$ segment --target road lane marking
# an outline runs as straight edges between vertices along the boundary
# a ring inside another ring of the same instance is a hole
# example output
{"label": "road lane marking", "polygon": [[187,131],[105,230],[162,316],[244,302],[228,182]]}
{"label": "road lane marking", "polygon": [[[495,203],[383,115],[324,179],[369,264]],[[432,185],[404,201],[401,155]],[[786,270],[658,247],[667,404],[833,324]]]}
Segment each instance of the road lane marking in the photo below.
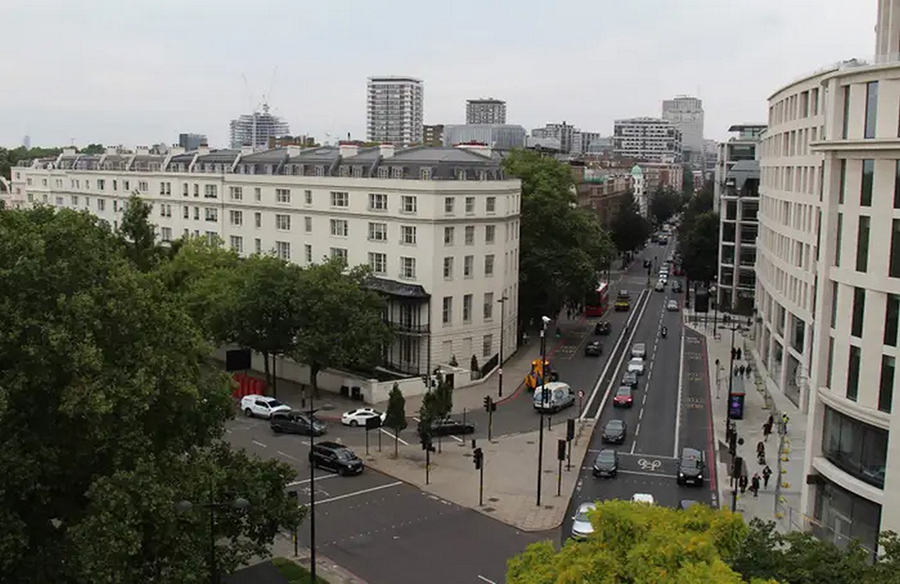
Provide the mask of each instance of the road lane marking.
{"label": "road lane marking", "polygon": [[253,441],[252,439],[252,443],[264,448],[266,448],[268,447],[264,444],[254,439]]}
{"label": "road lane marking", "polygon": [[662,465],[662,461],[658,459],[649,460],[645,458],[638,459],[638,464],[642,470],[657,471]]}
{"label": "road lane marking", "polygon": [[685,344],[684,340],[685,336],[683,330],[681,335],[680,352],[679,373],[675,421],[675,430],[674,451],[673,456],[677,457],[679,453],[680,439],[680,428],[682,409],[683,381],[684,375],[684,358]]}
{"label": "road lane marking", "polygon": [[479,574],[477,577],[484,582],[488,583],[489,584],[495,584],[497,583]]}
{"label": "road lane marking", "polygon": [[412,416],[412,419],[418,423],[418,422],[422,422],[421,421],[418,417]]}
{"label": "road lane marking", "polygon": [[374,487],[337,496],[318,501],[317,504],[321,504],[336,501],[377,491],[398,486],[404,484],[403,481],[397,481],[392,483],[381,485]]}
{"label": "road lane marking", "polygon": [[448,435],[452,438],[456,440],[461,443],[464,443],[465,441],[457,436],[453,435]]}
{"label": "road lane marking", "polygon": [[405,446],[409,446],[410,444],[401,438],[400,438],[393,433],[388,431],[383,428],[379,428],[380,431],[385,434],[392,438],[396,438],[399,443],[405,445]]}
{"label": "road lane marking", "polygon": [[634,455],[637,443],[636,437],[637,439],[637,434],[635,434],[630,451],[630,454]]}
{"label": "road lane marking", "polygon": [[642,420],[643,412],[645,410],[641,409],[639,413],[639,421],[641,421]]}
{"label": "road lane marking", "polygon": [[301,461],[297,458],[291,455],[285,453],[280,450],[276,453],[284,457],[295,461],[299,462]]}
{"label": "road lane marking", "polygon": [[649,477],[660,478],[666,478],[673,479],[677,478],[676,475],[661,473],[649,472],[637,471],[621,470],[616,471],[621,474],[636,475]]}
{"label": "road lane marking", "polygon": [[[331,473],[324,475],[315,477],[315,481],[324,480],[334,478],[340,476],[339,474],[335,473]],[[308,483],[314,479],[306,479],[305,480],[295,481],[287,484],[286,487],[296,486]]]}

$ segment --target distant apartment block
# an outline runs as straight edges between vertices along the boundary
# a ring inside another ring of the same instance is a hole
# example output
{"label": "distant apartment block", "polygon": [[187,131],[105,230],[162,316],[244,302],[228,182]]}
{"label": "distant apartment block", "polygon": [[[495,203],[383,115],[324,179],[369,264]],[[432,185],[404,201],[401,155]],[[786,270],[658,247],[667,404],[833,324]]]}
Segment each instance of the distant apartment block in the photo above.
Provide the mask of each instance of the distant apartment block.
{"label": "distant apartment block", "polygon": [[517,148],[521,148],[525,146],[526,131],[522,126],[516,125],[490,124],[467,124],[463,125],[448,125],[444,128],[443,141],[443,146],[454,146],[459,144],[474,143],[484,144],[493,149],[507,150]]}
{"label": "distant apartment block", "polygon": [[704,159],[704,112],[701,100],[695,97],[685,96],[678,96],[673,99],[662,101],[662,119],[669,121],[681,132],[682,150],[685,163],[690,163],[698,168],[702,168]]}
{"label": "distant apartment block", "polygon": [[202,145],[207,143],[207,138],[205,134],[185,133],[180,133],[179,136],[178,145],[188,151],[196,150]]}
{"label": "distant apartment block", "polygon": [[249,146],[257,151],[267,149],[270,139],[290,134],[289,124],[281,118],[270,113],[268,104],[263,104],[262,112],[254,112],[250,114],[245,114],[230,122],[230,144],[232,149],[240,149],[245,146]]}
{"label": "distant apartment block", "polygon": [[466,124],[506,124],[506,101],[490,98],[486,99],[473,99],[467,100],[466,107]]}
{"label": "distant apartment block", "polygon": [[431,125],[423,125],[423,145],[428,146],[441,146],[443,143],[443,138],[445,125],[441,124],[435,124]]}
{"label": "distant apartment block", "polygon": [[733,136],[727,141],[716,145],[716,161],[714,169],[714,211],[719,212],[721,199],[728,174],[737,162],[756,160],[756,152],[761,136],[768,126],[761,124],[741,124],[729,127],[728,131]]}
{"label": "distant apartment block", "polygon": [[594,142],[602,140],[600,134],[595,132],[585,132],[573,126],[568,124],[565,121],[560,124],[554,123],[548,123],[542,128],[536,128],[531,131],[531,136],[540,139],[550,139],[559,141],[560,147],[560,152],[568,154],[586,154],[591,150],[591,146]]}
{"label": "distant apartment block", "polygon": [[672,163],[681,162],[682,152],[681,133],[671,122],[662,119],[646,117],[615,120],[613,137],[615,154],[627,158],[649,162]]}
{"label": "distant apartment block", "polygon": [[419,78],[386,76],[384,77],[369,77],[367,87],[367,141],[390,144],[397,146],[408,146],[423,143],[424,98],[423,94],[424,88],[423,83]]}

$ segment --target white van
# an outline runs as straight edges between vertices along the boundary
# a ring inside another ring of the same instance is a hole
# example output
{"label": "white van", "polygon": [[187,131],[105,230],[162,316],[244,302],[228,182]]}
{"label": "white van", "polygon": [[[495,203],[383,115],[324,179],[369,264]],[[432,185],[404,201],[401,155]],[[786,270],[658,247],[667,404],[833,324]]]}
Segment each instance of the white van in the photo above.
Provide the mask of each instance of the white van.
{"label": "white van", "polygon": [[544,386],[539,386],[535,388],[533,399],[534,410],[544,412],[555,412],[574,404],[575,400],[575,392],[568,384],[561,382],[551,382],[546,384],[547,400],[544,399]]}

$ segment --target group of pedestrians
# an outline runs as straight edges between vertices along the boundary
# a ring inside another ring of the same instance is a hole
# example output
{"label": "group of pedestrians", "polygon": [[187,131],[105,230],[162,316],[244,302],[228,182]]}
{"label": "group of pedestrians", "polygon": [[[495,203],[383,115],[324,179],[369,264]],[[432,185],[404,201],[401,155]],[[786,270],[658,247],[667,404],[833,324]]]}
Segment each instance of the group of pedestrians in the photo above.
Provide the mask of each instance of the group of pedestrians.
{"label": "group of pedestrians", "polygon": [[749,378],[752,372],[751,364],[744,365],[736,366],[735,365],[733,373],[735,377],[745,377]]}
{"label": "group of pedestrians", "polygon": [[[749,489],[753,496],[757,498],[761,485],[763,489],[767,489],[773,471],[766,462],[766,448],[765,444],[769,436],[772,432],[776,420],[774,415],[770,414],[766,422],[764,422],[762,427],[764,440],[758,442],[756,447],[757,463],[762,467],[761,471],[754,473],[752,477],[748,478],[746,472],[742,472],[738,480],[738,486],[742,495]],[[786,434],[789,420],[788,414],[783,413],[778,421],[779,425],[779,433]]]}

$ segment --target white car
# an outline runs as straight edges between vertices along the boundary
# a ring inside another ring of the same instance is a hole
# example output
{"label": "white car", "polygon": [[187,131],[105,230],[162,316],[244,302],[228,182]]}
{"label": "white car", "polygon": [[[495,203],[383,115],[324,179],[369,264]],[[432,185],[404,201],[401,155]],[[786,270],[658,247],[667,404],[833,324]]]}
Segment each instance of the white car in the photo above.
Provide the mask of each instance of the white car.
{"label": "white car", "polygon": [[280,412],[288,412],[292,409],[274,398],[255,394],[245,396],[241,398],[241,409],[247,417],[255,417],[270,418],[273,413]]}
{"label": "white car", "polygon": [[633,358],[629,361],[627,371],[632,372],[638,375],[643,375],[645,370],[645,363],[643,359],[639,358]]}
{"label": "white car", "polygon": [[646,504],[653,505],[655,504],[655,499],[651,494],[635,493],[632,498],[633,502]]}
{"label": "white car", "polygon": [[380,425],[383,425],[386,418],[386,413],[381,412],[369,407],[365,407],[349,411],[344,413],[341,418],[341,423],[344,425],[353,427],[364,426],[366,425],[366,420],[371,418],[380,417]]}
{"label": "white car", "polygon": [[579,506],[573,519],[571,537],[575,539],[584,539],[593,533],[593,527],[589,518],[589,512],[594,510],[597,506],[593,503],[582,503]]}
{"label": "white car", "polygon": [[669,300],[667,304],[667,310],[670,311],[679,311],[679,306],[677,301],[673,299],[674,300]]}

